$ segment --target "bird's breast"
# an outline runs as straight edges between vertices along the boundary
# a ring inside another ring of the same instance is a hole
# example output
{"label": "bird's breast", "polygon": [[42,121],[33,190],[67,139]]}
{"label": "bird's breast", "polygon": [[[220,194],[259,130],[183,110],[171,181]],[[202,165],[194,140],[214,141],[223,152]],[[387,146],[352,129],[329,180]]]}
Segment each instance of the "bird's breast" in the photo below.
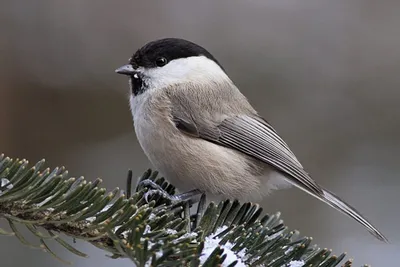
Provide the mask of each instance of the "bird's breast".
{"label": "bird's breast", "polygon": [[271,175],[271,170],[261,163],[235,150],[215,144],[206,140],[187,135],[176,128],[170,116],[170,108],[167,100],[148,97],[150,98],[131,101],[131,106],[137,138],[144,152],[154,167],[182,192],[194,189],[199,189],[209,194],[226,198],[236,198],[244,200],[256,200],[268,192],[268,179]]}

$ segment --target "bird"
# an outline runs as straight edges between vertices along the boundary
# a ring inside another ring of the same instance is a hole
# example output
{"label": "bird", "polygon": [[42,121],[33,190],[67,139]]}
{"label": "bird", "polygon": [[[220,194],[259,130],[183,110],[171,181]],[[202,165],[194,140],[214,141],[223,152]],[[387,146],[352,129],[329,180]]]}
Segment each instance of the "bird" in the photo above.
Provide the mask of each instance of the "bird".
{"label": "bird", "polygon": [[222,65],[208,50],[193,42],[179,38],[162,38],[147,43],[137,50],[129,60],[128,64],[116,69],[116,73],[129,76],[129,103],[138,142],[151,164],[182,192],[202,192],[209,196],[226,199],[236,199],[246,201],[257,201],[267,196],[271,191],[295,186],[360,223],[374,236],[381,241],[388,242],[386,237],[354,208],[311,178],[289,147],[267,120],[258,113],[230,78]]}

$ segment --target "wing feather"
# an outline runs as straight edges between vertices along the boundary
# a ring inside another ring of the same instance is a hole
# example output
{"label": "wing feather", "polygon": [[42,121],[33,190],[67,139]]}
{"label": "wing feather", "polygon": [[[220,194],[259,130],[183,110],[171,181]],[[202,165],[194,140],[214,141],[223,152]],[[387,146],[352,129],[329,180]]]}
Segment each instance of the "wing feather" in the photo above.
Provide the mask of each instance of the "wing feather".
{"label": "wing feather", "polygon": [[310,178],[292,152],[285,143],[276,133],[272,127],[267,127],[258,120],[248,116],[236,116],[224,120],[218,127],[220,134],[215,140],[222,145],[231,147],[254,157],[271,165],[285,174],[291,182],[303,189],[313,192],[315,194],[322,194],[322,190],[315,181]]}

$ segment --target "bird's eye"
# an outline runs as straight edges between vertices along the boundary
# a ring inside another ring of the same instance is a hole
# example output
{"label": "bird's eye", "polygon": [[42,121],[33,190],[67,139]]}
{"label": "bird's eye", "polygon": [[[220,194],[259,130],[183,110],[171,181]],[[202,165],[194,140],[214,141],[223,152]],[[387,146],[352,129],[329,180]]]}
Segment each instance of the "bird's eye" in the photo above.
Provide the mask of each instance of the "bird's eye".
{"label": "bird's eye", "polygon": [[167,64],[168,62],[166,58],[164,57],[160,57],[158,58],[157,58],[155,62],[158,67],[161,67]]}

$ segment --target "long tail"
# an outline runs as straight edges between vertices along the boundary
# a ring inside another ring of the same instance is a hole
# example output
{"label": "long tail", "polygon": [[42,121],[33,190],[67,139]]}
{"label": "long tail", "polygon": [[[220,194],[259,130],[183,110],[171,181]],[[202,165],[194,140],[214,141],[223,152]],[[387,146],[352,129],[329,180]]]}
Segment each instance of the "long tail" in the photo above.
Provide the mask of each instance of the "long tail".
{"label": "long tail", "polygon": [[362,225],[374,236],[378,239],[384,242],[389,243],[388,239],[374,226],[361,215],[356,209],[345,202],[337,196],[331,192],[325,189],[321,188],[323,192],[323,195],[317,195],[313,193],[307,192],[315,197],[348,216],[352,218]]}

